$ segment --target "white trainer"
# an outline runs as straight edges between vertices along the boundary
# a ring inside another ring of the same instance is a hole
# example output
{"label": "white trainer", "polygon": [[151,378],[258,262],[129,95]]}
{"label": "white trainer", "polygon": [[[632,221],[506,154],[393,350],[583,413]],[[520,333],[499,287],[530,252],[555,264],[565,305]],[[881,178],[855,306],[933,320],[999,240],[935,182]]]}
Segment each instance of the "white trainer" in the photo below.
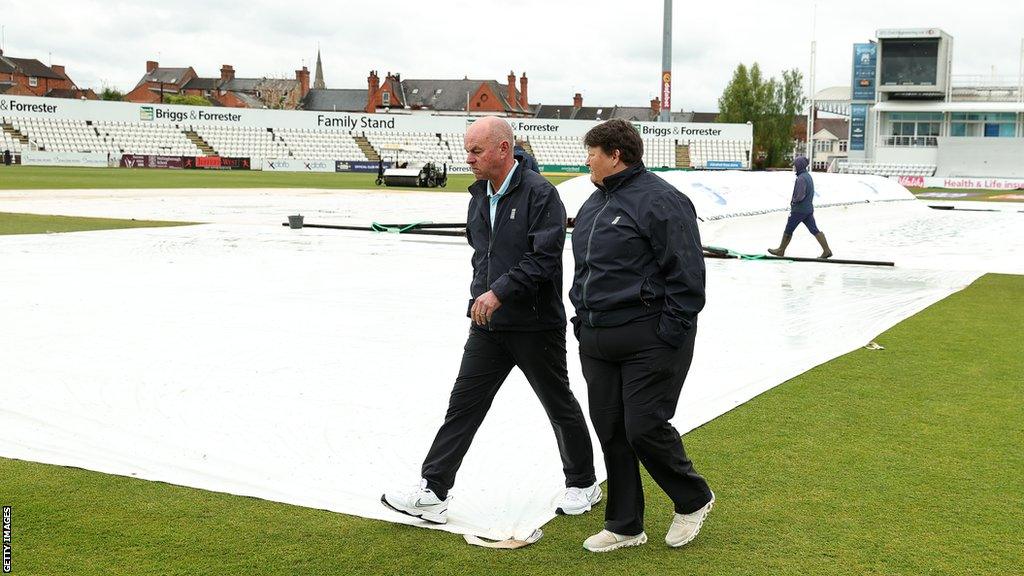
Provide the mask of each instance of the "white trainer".
{"label": "white trainer", "polygon": [[687,514],[682,514],[676,513],[665,538],[666,543],[672,547],[680,547],[692,541],[698,534],[707,516],[712,509],[715,501],[713,492],[711,501],[697,511]]}
{"label": "white trainer", "polygon": [[637,535],[631,536],[617,534],[607,530],[603,530],[598,533],[586,539],[582,546],[586,549],[593,552],[606,552],[615,550],[621,548],[641,545],[647,542],[647,535],[643,532]]}
{"label": "white trainer", "polygon": [[445,524],[447,520],[447,510],[452,497],[450,493],[445,500],[439,499],[433,491],[427,488],[427,482],[424,478],[418,487],[402,492],[397,491],[384,493],[381,497],[381,503],[394,511],[422,519],[426,521],[438,524]]}
{"label": "white trainer", "polygon": [[596,483],[591,486],[585,488],[571,487],[566,489],[556,503],[556,513],[566,515],[581,515],[591,510],[593,506],[601,501],[602,497],[602,491],[599,485]]}

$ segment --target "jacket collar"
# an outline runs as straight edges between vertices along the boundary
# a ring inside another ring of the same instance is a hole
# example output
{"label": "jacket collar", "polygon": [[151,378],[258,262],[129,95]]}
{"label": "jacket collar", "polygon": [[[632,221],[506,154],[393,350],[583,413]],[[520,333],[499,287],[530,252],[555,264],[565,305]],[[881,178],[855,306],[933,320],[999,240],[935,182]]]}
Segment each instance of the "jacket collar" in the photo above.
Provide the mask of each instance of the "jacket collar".
{"label": "jacket collar", "polygon": [[603,184],[598,184],[596,187],[606,193],[613,193],[626,182],[636,176],[646,171],[646,167],[641,160],[632,166],[628,167],[622,171],[610,176],[606,177]]}

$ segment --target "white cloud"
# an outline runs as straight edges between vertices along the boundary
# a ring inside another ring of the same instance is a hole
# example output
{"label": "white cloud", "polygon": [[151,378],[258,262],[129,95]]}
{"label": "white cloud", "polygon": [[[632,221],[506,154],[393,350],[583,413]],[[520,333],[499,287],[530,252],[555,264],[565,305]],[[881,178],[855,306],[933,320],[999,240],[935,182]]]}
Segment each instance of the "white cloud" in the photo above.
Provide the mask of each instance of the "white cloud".
{"label": "white cloud", "polygon": [[[509,70],[529,74],[531,103],[568,104],[574,92],[582,92],[586,105],[644,105],[659,93],[662,27],[662,0],[567,2],[527,0],[512,3],[489,0],[433,2],[394,0],[385,3],[252,0],[238,3],[189,0],[152,2],[46,0],[41,2],[0,0],[8,55],[62,64],[79,85],[99,88],[103,81],[126,91],[144,74],[145,60],[154,59],[167,66],[192,66],[203,76],[218,76],[221,64],[232,64],[240,77],[290,76],[304,64],[312,70],[319,43],[329,88],[365,87],[368,70],[400,72],[405,78],[488,78],[503,81]],[[713,110],[737,63],[759,63],[766,74],[777,76],[790,67],[808,74],[813,2],[785,0],[773,2],[745,1],[706,3],[677,2],[673,14],[673,109]],[[1024,3],[1007,0],[978,0],[969,5],[921,0],[900,2],[820,0],[817,4],[817,88],[849,83],[852,44],[869,40],[878,28],[938,26],[955,37],[954,75],[983,74],[1016,75],[1019,67],[1021,29],[1008,24],[1024,22]]]}

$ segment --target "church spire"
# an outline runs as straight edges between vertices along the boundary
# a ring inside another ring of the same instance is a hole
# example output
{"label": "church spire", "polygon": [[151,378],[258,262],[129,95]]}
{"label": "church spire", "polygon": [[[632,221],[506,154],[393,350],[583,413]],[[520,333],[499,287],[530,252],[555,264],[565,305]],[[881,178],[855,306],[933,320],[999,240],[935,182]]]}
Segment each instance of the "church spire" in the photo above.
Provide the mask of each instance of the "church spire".
{"label": "church spire", "polygon": [[315,75],[313,86],[314,89],[325,89],[321,59],[320,51],[318,47]]}

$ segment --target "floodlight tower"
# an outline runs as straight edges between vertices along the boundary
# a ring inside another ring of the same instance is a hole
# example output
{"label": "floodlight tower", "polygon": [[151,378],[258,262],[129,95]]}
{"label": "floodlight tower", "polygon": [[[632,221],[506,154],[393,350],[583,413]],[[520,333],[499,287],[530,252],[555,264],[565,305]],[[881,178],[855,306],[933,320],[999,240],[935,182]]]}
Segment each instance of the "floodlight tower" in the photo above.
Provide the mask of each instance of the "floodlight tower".
{"label": "floodlight tower", "polygon": [[1024,102],[1024,37],[1022,37],[1021,42],[1020,67],[1019,71],[1018,86],[1018,102]]}
{"label": "floodlight tower", "polygon": [[669,122],[671,118],[671,65],[672,35],[672,0],[664,0],[663,40],[661,86],[661,105],[659,121]]}
{"label": "floodlight tower", "polygon": [[814,125],[816,113],[815,108],[815,84],[816,62],[816,17],[817,3],[814,3],[812,21],[812,37],[810,53],[810,63],[808,83],[808,93],[809,91],[806,136],[806,148],[805,152],[810,164],[808,171],[813,173],[814,167]]}

